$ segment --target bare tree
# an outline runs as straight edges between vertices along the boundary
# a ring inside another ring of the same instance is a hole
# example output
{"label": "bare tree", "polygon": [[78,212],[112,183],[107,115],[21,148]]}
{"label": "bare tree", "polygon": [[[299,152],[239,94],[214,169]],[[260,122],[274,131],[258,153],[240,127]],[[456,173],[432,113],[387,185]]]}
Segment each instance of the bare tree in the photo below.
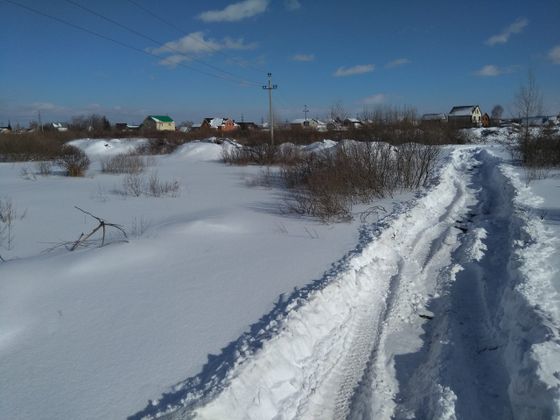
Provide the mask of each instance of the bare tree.
{"label": "bare tree", "polygon": [[330,112],[330,116],[331,120],[341,123],[346,119],[347,119],[349,115],[343,105],[342,101],[338,100],[333,104],[331,105]]}
{"label": "bare tree", "polygon": [[86,130],[100,132],[109,131],[111,127],[109,120],[104,116],[96,114],[89,115],[81,115],[72,117],[72,120],[70,125],[73,130],[84,131]]}
{"label": "bare tree", "polygon": [[497,121],[501,120],[504,110],[504,108],[500,105],[498,104],[493,107],[491,113],[491,118],[493,121]]}
{"label": "bare tree", "polygon": [[542,94],[536,82],[536,79],[533,72],[529,70],[526,83],[521,85],[515,95],[513,105],[518,117],[521,118],[523,125],[523,135],[525,140],[529,140],[529,118],[539,115],[542,111]]}

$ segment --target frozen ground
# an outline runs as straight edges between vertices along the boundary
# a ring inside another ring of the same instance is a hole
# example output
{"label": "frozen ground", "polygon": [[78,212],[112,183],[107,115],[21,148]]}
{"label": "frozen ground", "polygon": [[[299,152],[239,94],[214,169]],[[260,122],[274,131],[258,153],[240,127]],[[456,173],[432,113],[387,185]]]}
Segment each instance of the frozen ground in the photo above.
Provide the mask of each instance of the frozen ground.
{"label": "frozen ground", "polygon": [[[528,184],[524,173],[511,165],[503,146],[493,145],[449,147],[441,162],[438,179],[419,197],[402,196],[382,203],[389,213],[351,224],[324,225],[278,214],[279,190],[253,185],[260,169],[227,167],[217,162],[222,146],[197,142],[155,161],[160,179],[178,179],[182,188],[179,197],[126,197],[114,192],[122,186],[122,176],[100,174],[94,167],[86,179],[22,177],[21,165],[0,164],[0,196],[9,197],[23,217],[14,223],[12,249],[0,252],[7,262],[0,265],[0,413],[8,418],[160,418],[245,419],[338,418],[359,419],[418,418],[461,419],[554,418],[560,416],[560,320],[558,296],[559,173],[550,171]],[[92,228],[92,220],[72,208],[74,204],[136,232],[129,242],[71,252],[61,249],[41,255],[46,242],[69,240]],[[96,157],[121,146],[84,141],[78,145]],[[333,147],[327,142],[313,147]]]}

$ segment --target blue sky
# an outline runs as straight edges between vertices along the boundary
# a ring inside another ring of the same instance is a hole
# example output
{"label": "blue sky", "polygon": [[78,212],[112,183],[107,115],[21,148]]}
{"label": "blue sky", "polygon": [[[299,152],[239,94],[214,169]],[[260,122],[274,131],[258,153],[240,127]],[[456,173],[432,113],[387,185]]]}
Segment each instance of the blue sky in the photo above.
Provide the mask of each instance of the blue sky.
{"label": "blue sky", "polygon": [[260,122],[267,119],[268,99],[263,87],[268,71],[279,88],[273,92],[275,113],[283,120],[303,117],[304,104],[310,109],[309,116],[324,118],[333,104],[340,102],[351,116],[366,108],[382,105],[415,107],[420,112],[448,112],[453,105],[479,104],[486,113],[498,103],[512,113],[513,96],[531,69],[544,96],[545,113],[560,113],[560,4],[559,0],[471,2],[396,0],[392,1],[270,0],[219,1],[139,0],[0,0],[0,54],[0,123],[28,123],[40,110],[43,121],[68,120],[74,115],[96,113],[105,115],[113,122],[139,123],[146,114],[168,114],[178,121],[199,121],[206,116],[223,116]]}

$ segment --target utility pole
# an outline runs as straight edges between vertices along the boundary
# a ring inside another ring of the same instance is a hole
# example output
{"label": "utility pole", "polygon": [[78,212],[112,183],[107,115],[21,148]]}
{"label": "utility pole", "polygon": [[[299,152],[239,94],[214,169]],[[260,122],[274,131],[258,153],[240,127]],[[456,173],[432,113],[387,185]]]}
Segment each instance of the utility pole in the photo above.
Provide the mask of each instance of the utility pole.
{"label": "utility pole", "polygon": [[303,110],[305,117],[305,121],[307,121],[307,115],[309,111],[309,110],[307,106],[308,105],[304,105],[304,110]]}
{"label": "utility pole", "polygon": [[41,113],[42,112],[38,111],[38,131],[39,129],[42,133],[43,132],[43,128],[41,118]]}
{"label": "utility pole", "polygon": [[272,105],[272,90],[277,89],[277,85],[273,85],[272,82],[271,77],[272,79],[272,74],[268,72],[268,85],[264,86],[262,86],[263,89],[268,90],[269,98],[269,127],[271,138],[271,144],[273,147],[274,143],[274,123]]}

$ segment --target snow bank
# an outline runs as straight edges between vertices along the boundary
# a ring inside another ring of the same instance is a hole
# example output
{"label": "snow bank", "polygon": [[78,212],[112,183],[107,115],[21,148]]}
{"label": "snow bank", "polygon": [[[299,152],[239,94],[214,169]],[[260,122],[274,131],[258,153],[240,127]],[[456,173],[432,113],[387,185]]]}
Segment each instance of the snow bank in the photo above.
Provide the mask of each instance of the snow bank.
{"label": "snow bank", "polygon": [[218,161],[222,160],[223,152],[231,149],[241,147],[237,142],[230,140],[223,140],[218,142],[214,139],[208,139],[206,140],[198,140],[186,143],[178,147],[170,156],[173,159],[184,161]]}
{"label": "snow bank", "polygon": [[144,138],[112,139],[92,139],[87,138],[83,139],[79,139],[68,142],[68,144],[76,147],[82,150],[90,157],[97,158],[107,156],[113,156],[119,154],[124,154],[134,152],[148,143],[148,139]]}
{"label": "snow bank", "polygon": [[324,150],[327,150],[331,148],[337,146],[338,142],[331,140],[326,139],[320,142],[315,142],[309,145],[303,146],[303,150],[309,152],[320,152]]}
{"label": "snow bank", "polygon": [[[516,243],[514,249],[516,260],[513,267],[518,270],[517,281],[511,285],[515,292],[506,294],[504,304],[506,313],[510,317],[504,317],[503,324],[510,332],[507,353],[511,376],[510,393],[515,409],[515,417],[519,419],[532,418],[555,418],[560,416],[560,299],[558,274],[560,273],[559,256],[560,242],[559,238],[560,230],[558,223],[546,224],[548,212],[552,213],[553,220],[560,212],[560,202],[553,200],[546,200],[535,194],[530,186],[522,182],[520,170],[510,165],[503,164],[500,169],[511,183],[516,192],[514,196],[515,214],[524,237]],[[541,181],[541,184],[549,184],[545,191],[547,197],[555,197],[553,191],[557,186],[555,181],[550,182]]]}

